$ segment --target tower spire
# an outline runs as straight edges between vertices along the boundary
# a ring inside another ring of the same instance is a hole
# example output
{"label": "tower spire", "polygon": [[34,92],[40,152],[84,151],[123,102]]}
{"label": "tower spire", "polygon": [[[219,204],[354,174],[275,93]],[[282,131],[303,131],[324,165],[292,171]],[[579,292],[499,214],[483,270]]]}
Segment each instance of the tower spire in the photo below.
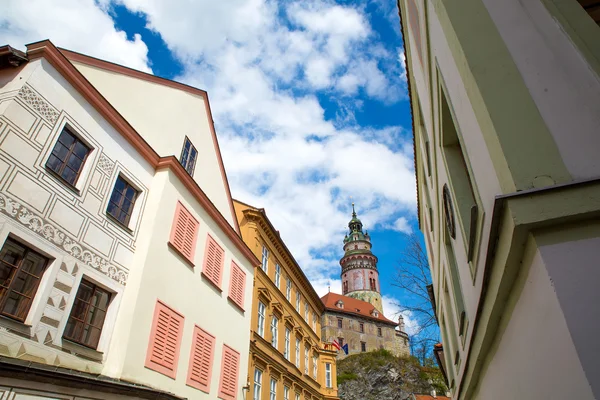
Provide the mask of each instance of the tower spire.
{"label": "tower spire", "polygon": [[352,202],[352,217],[355,218],[356,218],[357,215],[355,211],[355,204],[356,203]]}

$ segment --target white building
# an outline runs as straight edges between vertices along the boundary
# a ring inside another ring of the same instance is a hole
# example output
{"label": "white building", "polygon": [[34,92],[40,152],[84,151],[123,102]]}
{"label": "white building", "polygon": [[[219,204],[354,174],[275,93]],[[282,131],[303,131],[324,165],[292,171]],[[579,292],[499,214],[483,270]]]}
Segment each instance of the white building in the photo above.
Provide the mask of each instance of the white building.
{"label": "white building", "polygon": [[207,94],[201,90],[65,50],[58,50],[49,40],[28,45],[26,54],[4,45],[0,52],[0,392],[16,393],[15,398],[97,398],[206,398],[241,399],[247,377],[252,281],[258,261],[241,239],[211,117]]}
{"label": "white building", "polygon": [[579,0],[398,0],[406,53],[407,74],[413,122],[420,227],[424,235],[432,277],[432,296],[443,342],[443,352],[436,348],[454,400],[565,399],[591,400],[600,398],[600,346],[599,335],[600,273],[600,30],[599,2]]}

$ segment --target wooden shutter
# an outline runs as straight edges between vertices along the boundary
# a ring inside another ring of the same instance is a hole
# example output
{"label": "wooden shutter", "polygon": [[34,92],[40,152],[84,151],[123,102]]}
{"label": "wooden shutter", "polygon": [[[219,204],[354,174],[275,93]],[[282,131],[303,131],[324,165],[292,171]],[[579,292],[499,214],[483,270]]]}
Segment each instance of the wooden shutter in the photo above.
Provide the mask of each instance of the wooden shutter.
{"label": "wooden shutter", "polygon": [[224,263],[224,251],[210,235],[208,235],[205,252],[204,265],[202,274],[218,288],[220,289],[221,287],[222,272]]}
{"label": "wooden shutter", "polygon": [[184,317],[158,300],[156,305],[150,337],[145,366],[160,373],[175,379],[176,374],[181,340],[183,331]]}
{"label": "wooden shutter", "polygon": [[187,384],[188,385],[208,393],[210,392],[210,383],[212,371],[212,363],[214,351],[215,337],[211,335],[197,326],[195,326],[189,365],[188,371]]}
{"label": "wooden shutter", "polygon": [[245,286],[246,274],[236,263],[232,261],[231,268],[230,285],[229,294],[229,298],[238,306],[243,310],[244,302]]}
{"label": "wooden shutter", "polygon": [[182,204],[182,203],[178,201],[176,209],[169,242],[177,251],[189,261],[193,264],[199,223],[192,215]]}
{"label": "wooden shutter", "polygon": [[226,400],[234,400],[237,396],[237,392],[240,355],[239,353],[228,346],[224,344],[222,358],[221,375],[218,398]]}

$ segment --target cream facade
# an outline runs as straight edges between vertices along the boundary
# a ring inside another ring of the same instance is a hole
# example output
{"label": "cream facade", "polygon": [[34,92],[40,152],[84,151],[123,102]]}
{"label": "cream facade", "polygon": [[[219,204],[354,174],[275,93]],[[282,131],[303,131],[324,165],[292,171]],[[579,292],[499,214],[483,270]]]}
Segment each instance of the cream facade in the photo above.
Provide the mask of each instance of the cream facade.
{"label": "cream facade", "polygon": [[[158,398],[164,399],[201,398],[243,399],[246,384],[250,330],[230,328],[250,326],[254,269],[260,263],[240,238],[205,92],[54,47],[49,40],[29,45],[25,54],[4,45],[0,50],[0,266],[2,272],[0,302],[0,387],[15,398]],[[158,113],[156,107],[169,98],[169,112]]]}
{"label": "cream facade", "polygon": [[261,265],[256,271],[253,292],[253,306],[251,328],[250,358],[248,367],[251,393],[247,399],[260,400],[276,399],[299,400],[337,400],[336,351],[321,335],[321,325],[324,306],[308,280],[266,215],[265,211],[234,200],[234,205],[244,241],[261,261]]}
{"label": "cream facade", "polygon": [[577,1],[534,0],[529,2],[480,0],[456,1],[426,0],[402,0],[398,2],[405,46],[413,123],[420,226],[424,235],[431,268],[436,310],[443,342],[443,366],[454,399],[559,398],[593,399],[600,397],[600,362],[596,356],[600,350],[596,337],[600,326],[589,319],[600,299],[595,288],[600,281],[597,266],[600,225],[598,220],[600,188],[599,139],[600,97],[600,27]]}

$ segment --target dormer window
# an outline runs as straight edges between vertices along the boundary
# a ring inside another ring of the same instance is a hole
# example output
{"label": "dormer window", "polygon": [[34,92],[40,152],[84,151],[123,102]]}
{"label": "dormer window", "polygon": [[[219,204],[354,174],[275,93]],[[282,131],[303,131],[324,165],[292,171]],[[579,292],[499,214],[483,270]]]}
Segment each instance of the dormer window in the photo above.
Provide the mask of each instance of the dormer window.
{"label": "dormer window", "polygon": [[345,308],[344,307],[344,305],[343,301],[339,300],[340,301],[336,302],[336,307],[337,307],[341,309]]}

